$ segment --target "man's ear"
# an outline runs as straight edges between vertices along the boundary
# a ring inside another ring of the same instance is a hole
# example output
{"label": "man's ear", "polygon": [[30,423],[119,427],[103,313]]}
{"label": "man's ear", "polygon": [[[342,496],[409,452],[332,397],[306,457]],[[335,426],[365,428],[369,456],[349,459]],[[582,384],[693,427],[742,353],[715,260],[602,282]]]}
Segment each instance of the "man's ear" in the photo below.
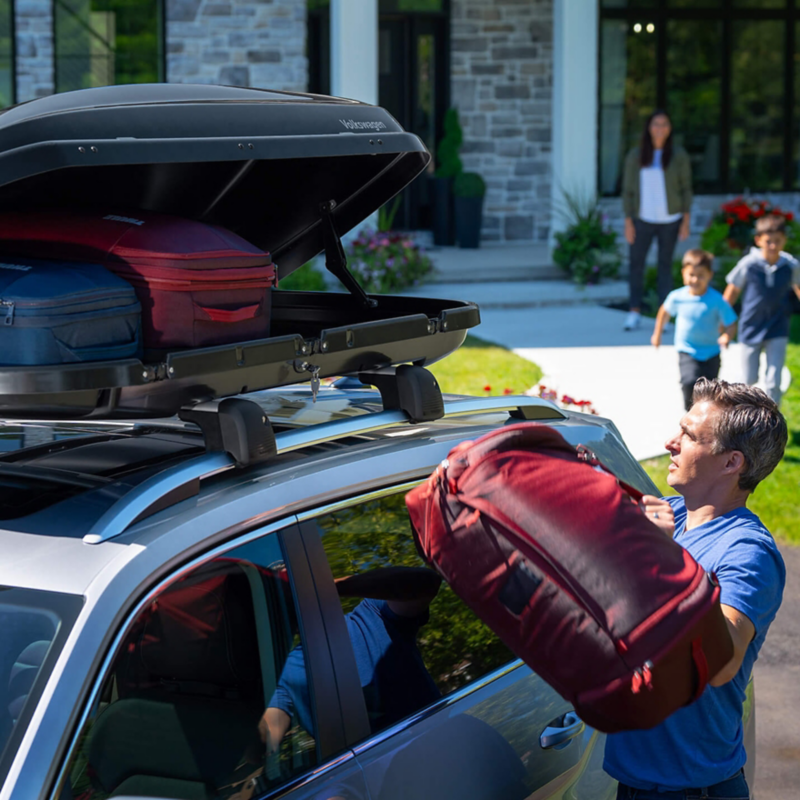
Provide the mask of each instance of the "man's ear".
{"label": "man's ear", "polygon": [[733,450],[726,453],[726,457],[724,465],[725,472],[732,474],[740,474],[746,467],[746,459],[741,451]]}

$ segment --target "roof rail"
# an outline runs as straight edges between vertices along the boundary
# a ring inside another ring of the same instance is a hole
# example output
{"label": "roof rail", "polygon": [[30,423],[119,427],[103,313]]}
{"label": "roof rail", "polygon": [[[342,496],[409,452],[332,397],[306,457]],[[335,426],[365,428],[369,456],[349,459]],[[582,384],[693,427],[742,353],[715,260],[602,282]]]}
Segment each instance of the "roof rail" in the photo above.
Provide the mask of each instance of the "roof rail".
{"label": "roof rail", "polygon": [[[97,544],[119,536],[134,523],[162,509],[198,493],[201,480],[236,467],[236,461],[227,453],[211,452],[167,469],[153,476],[126,494],[95,523],[82,540],[88,544]],[[278,454],[410,423],[407,413],[399,410],[387,410],[281,432],[275,435]],[[567,415],[551,402],[535,397],[507,395],[507,396],[450,400],[444,404],[444,418],[468,415],[508,412],[510,416],[523,420],[565,419]],[[424,430],[425,422],[419,425]]]}

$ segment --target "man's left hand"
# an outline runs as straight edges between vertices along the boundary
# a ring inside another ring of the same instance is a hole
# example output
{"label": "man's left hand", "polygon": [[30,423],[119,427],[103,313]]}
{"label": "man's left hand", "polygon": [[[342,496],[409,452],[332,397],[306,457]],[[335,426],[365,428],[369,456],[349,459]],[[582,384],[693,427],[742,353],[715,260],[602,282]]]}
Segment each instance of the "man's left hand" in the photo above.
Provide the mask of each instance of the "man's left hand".
{"label": "man's left hand", "polygon": [[650,495],[645,495],[639,502],[639,506],[648,519],[658,526],[666,535],[672,537],[674,533],[674,513],[671,505],[666,500]]}

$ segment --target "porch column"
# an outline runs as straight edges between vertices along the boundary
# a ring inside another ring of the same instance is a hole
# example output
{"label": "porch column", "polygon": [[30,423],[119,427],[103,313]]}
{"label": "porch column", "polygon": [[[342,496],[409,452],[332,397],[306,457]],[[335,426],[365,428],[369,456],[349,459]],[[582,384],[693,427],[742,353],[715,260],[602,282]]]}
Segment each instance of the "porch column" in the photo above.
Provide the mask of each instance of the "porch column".
{"label": "porch column", "polygon": [[373,104],[378,104],[378,0],[331,0],[330,10],[331,94]]}
{"label": "porch column", "polygon": [[552,157],[553,163],[552,207],[550,233],[551,243],[553,233],[564,228],[566,223],[560,210],[563,206],[563,190],[581,198],[595,198],[597,191],[598,74],[599,0],[557,0],[554,4],[553,129]]}

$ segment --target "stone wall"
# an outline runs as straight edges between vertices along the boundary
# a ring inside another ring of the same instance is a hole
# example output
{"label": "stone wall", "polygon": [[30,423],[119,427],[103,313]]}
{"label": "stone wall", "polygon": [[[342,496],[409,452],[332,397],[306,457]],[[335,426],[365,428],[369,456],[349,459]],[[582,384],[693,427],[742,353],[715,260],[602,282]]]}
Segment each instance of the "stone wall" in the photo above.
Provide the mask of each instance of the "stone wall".
{"label": "stone wall", "polygon": [[461,154],[465,170],[480,172],[487,184],[482,235],[483,241],[518,243],[529,241],[546,242],[549,233],[552,174],[551,152],[552,124],[553,0],[452,0],[451,41],[451,80],[452,102],[459,110],[464,137]]}
{"label": "stone wall", "polygon": [[52,0],[17,0],[15,7],[16,45],[16,102],[23,102],[52,94],[54,90],[53,12]]}
{"label": "stone wall", "polygon": [[309,70],[305,53],[306,31],[306,0],[166,0],[167,81],[174,83],[194,83],[221,84],[294,91],[306,91]]}

